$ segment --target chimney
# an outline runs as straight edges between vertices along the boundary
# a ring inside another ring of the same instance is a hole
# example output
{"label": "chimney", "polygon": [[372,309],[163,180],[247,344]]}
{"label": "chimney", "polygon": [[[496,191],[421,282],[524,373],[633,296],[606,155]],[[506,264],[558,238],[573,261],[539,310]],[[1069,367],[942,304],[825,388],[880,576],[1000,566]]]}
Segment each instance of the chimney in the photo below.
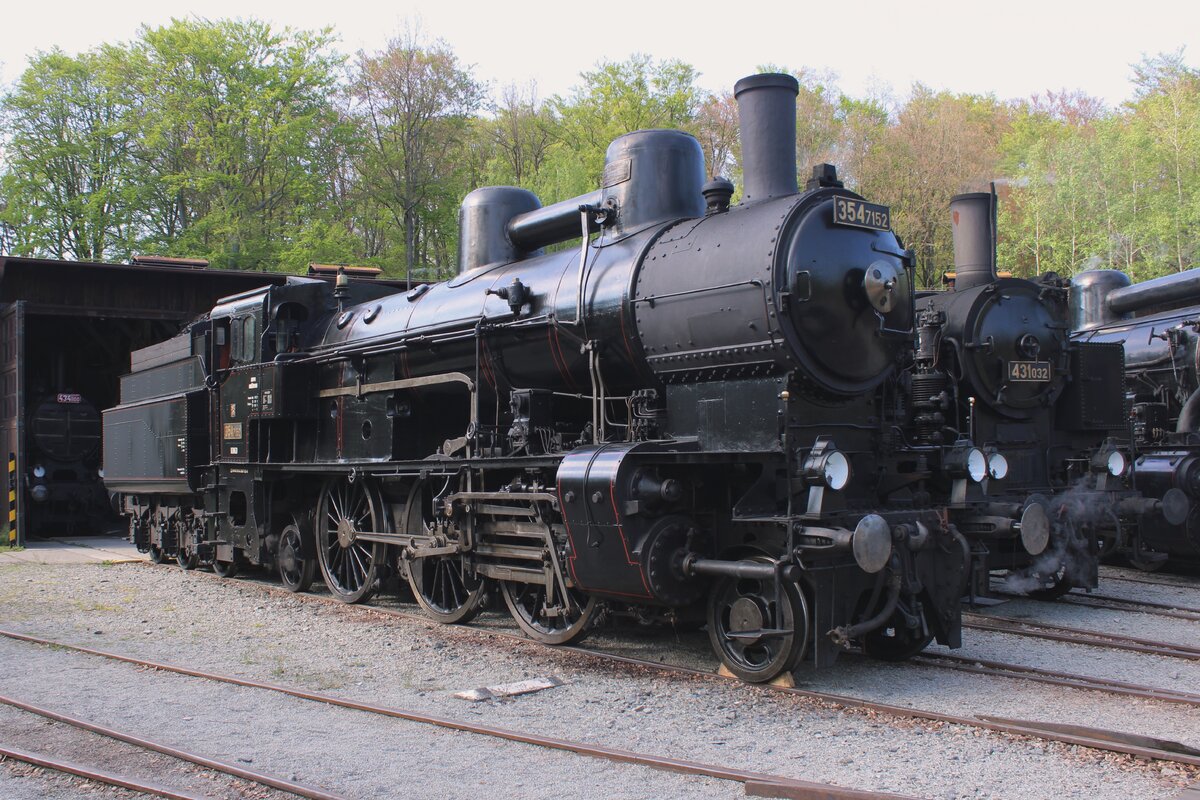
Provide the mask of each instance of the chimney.
{"label": "chimney", "polygon": [[796,136],[796,100],[799,89],[798,81],[788,74],[767,73],[745,77],[735,84],[734,94],[738,103],[743,175],[743,203],[752,203],[797,193]]}
{"label": "chimney", "polygon": [[954,290],[964,290],[996,281],[996,197],[993,191],[962,194],[952,197],[950,203],[955,273]]}

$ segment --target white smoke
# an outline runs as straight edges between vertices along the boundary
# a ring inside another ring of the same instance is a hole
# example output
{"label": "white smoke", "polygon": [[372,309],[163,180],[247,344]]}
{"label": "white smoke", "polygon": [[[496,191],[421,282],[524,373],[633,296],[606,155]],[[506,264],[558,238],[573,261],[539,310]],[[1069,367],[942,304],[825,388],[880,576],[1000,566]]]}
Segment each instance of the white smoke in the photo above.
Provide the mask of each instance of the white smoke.
{"label": "white smoke", "polygon": [[1089,545],[1089,532],[1114,518],[1111,503],[1102,500],[1103,494],[1087,487],[1085,478],[1067,491],[1053,497],[1047,510],[1052,527],[1050,545],[1025,569],[1010,572],[1001,584],[1003,590],[1015,593],[1024,593],[1052,589],[1058,586],[1091,586],[1095,578],[1097,563]]}

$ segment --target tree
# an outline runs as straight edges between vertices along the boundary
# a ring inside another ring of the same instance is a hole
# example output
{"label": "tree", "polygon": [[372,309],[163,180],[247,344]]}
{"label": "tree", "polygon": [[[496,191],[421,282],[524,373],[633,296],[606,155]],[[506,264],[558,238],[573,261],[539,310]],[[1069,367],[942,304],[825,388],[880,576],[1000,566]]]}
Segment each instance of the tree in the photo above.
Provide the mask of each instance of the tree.
{"label": "tree", "polygon": [[1012,177],[1010,199],[1003,209],[1001,220],[1001,254],[1004,264],[1016,271],[1034,275],[1051,269],[1069,275],[1085,263],[1112,261],[1115,219],[1103,159],[1098,147],[1097,124],[1105,112],[1102,102],[1077,92],[1039,94],[1015,108],[1010,127],[1001,144],[1001,162]]}
{"label": "tree", "polygon": [[838,168],[840,178],[849,186],[857,186],[860,182],[870,155],[877,144],[886,133],[889,121],[887,107],[881,98],[853,99],[843,95],[838,100],[837,117],[839,124],[839,135],[832,161]]}
{"label": "tree", "polygon": [[[425,44],[411,28],[376,54],[359,53],[349,93],[350,110],[365,144],[360,174],[373,199],[403,228],[406,276],[411,282],[414,268],[432,248],[435,268],[446,263],[447,237],[453,236],[453,226],[446,230],[444,182],[454,169],[454,152],[463,143],[471,116],[482,103],[483,89],[443,40]],[[420,241],[423,225],[427,237],[440,237],[441,242]]]}
{"label": "tree", "polygon": [[125,123],[135,143],[140,172],[135,183],[145,210],[145,243],[154,249],[205,256],[218,265],[239,268],[271,266],[296,230],[310,224],[326,197],[324,153],[340,134],[331,98],[342,58],[329,52],[330,31],[275,31],[260,21],[173,20],[169,26],[142,30],[139,39],[120,54],[120,77],[132,98]]}
{"label": "tree", "polygon": [[[700,91],[696,85],[697,73],[693,67],[679,60],[667,60],[656,64],[650,56],[635,53],[625,62],[604,61],[595,70],[581,74],[582,82],[566,97],[556,97],[550,102],[559,121],[558,136],[559,176],[571,175],[576,184],[572,193],[561,197],[562,185],[556,187],[560,199],[594,190],[598,186],[603,169],[605,151],[612,141],[623,134],[650,128],[691,128],[701,101]],[[562,162],[570,159],[574,170]]]}
{"label": "tree", "polygon": [[110,77],[106,54],[92,51],[74,58],[56,50],[36,55],[3,102],[2,111],[7,140],[5,147],[7,167],[0,183],[0,191],[5,201],[0,217],[8,235],[7,247],[16,254],[92,260],[128,255],[136,232],[128,187],[131,164],[129,139],[119,123],[125,109],[124,101]]}
{"label": "tree", "polygon": [[737,103],[731,91],[706,97],[699,108],[692,127],[704,153],[708,175],[714,177],[721,176],[732,178],[736,175],[739,146],[739,129]]}
{"label": "tree", "polygon": [[1196,247],[1192,234],[1200,224],[1200,72],[1186,66],[1181,51],[1147,59],[1135,66],[1136,99],[1130,104],[1134,127],[1144,135],[1149,147],[1146,154],[1151,166],[1157,168],[1161,191],[1155,194],[1155,202],[1151,208],[1154,232],[1170,249],[1170,264],[1177,271],[1183,271],[1195,263]]}
{"label": "tree", "polygon": [[970,188],[982,188],[996,176],[999,141],[1008,124],[1009,111],[991,96],[961,95],[936,91],[917,83],[907,104],[898,112],[895,123],[887,128],[859,167],[858,190],[873,199],[891,206],[893,227],[903,233],[907,243],[917,254],[919,283],[924,286],[937,286],[939,273],[953,262],[948,206],[951,196]]}
{"label": "tree", "polygon": [[538,100],[536,83],[531,82],[525,87],[510,84],[502,88],[498,100],[493,106],[494,118],[485,125],[489,142],[493,146],[496,165],[489,176],[492,183],[509,183],[519,186],[530,186],[542,168],[556,136],[555,122],[546,105]]}

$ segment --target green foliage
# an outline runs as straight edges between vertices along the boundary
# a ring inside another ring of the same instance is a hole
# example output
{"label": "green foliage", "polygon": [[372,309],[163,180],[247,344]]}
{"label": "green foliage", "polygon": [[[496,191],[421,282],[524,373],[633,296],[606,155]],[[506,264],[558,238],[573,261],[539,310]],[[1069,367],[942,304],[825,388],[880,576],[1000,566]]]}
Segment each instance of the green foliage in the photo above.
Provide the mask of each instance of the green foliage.
{"label": "green foliage", "polygon": [[[483,89],[445,42],[424,43],[411,29],[376,54],[360,53],[353,71],[347,113],[362,144],[362,156],[355,169],[372,203],[378,205],[403,232],[404,274],[410,279],[436,279],[452,273],[457,203],[463,193],[463,170],[472,141],[472,117],[483,101]],[[424,267],[427,273],[419,276],[418,267]]]}
{"label": "green foliage", "polygon": [[274,32],[263,22],[175,20],[170,26],[143,30],[138,41],[120,52],[121,75],[131,98],[131,113],[126,118],[140,172],[138,186],[151,195],[142,199],[146,208],[153,210],[147,219],[142,245],[155,251],[206,256],[214,265],[236,268],[264,267],[276,262],[287,235],[298,228],[311,231],[325,194],[323,166],[330,136],[335,140],[346,132],[334,124],[335,111],[330,102],[341,58],[328,52],[330,32]]}
{"label": "green foliage", "polygon": [[1098,101],[1075,94],[1051,94],[1020,107],[1010,135],[1002,142],[1003,163],[1013,179],[1011,198],[1003,207],[1001,249],[1005,260],[1026,275],[1051,269],[1068,274],[1083,268],[1108,267],[1124,269],[1137,281],[1200,264],[1194,232],[1200,222],[1200,73],[1184,64],[1179,53],[1151,57],[1135,67],[1135,97],[1115,111],[1105,110]]}
{"label": "green foliage", "polygon": [[126,255],[135,236],[135,209],[130,200],[130,143],[122,125],[126,105],[112,78],[110,61],[104,53],[87,53],[74,58],[57,50],[36,55],[0,107],[6,134],[4,147],[7,164],[0,182],[0,194],[5,200],[0,216],[6,228],[6,244],[15,254],[93,260]]}
{"label": "green foliage", "polygon": [[[350,63],[335,51],[332,31],[276,31],[262,21],[176,20],[163,27],[142,29],[132,42],[107,45],[82,54],[38,53],[0,100],[0,253],[120,261],[137,252],[206,257],[221,267],[303,271],[309,262],[373,264],[415,281],[441,278],[455,271],[458,207],[463,196],[478,186],[504,184],[529,188],[547,205],[597,189],[607,148],[621,134],[652,127],[684,129],[699,139],[709,174],[740,178],[736,103],[730,90],[712,95],[699,88],[694,67],[639,54],[596,64],[566,95],[540,99],[534,84],[487,88],[444,41],[428,41],[409,28],[377,53],[359,53]],[[1178,52],[1148,58],[1135,66],[1131,100],[1114,110],[1078,92],[1049,93],[1020,102],[939,91],[917,84],[903,102],[887,96],[849,97],[838,91],[835,75],[798,69],[797,158],[801,185],[816,162],[834,163],[848,187],[893,208],[893,226],[917,254],[921,284],[934,286],[952,262],[947,204],[952,195],[997,184],[1001,198],[1000,250],[1002,267],[1023,275],[1109,265],[1140,279],[1200,265],[1200,75]]]}
{"label": "green foliage", "polygon": [[892,227],[903,235],[906,243],[916,253],[920,286],[940,286],[940,275],[953,264],[948,206],[951,197],[963,191],[983,189],[995,174],[997,146],[1009,121],[1006,107],[990,96],[938,92],[919,84],[913,87],[912,97],[897,114],[894,121],[882,126],[880,110],[871,106],[853,108],[866,145],[861,145],[861,159],[853,171],[855,189],[871,199],[893,207]]}
{"label": "green foliage", "polygon": [[603,61],[594,70],[580,74],[582,82],[565,97],[555,97],[551,102],[556,121],[555,143],[550,156],[553,179],[549,183],[547,197],[563,199],[598,189],[607,147],[617,137],[637,130],[653,128],[690,128],[703,97],[695,82],[698,75],[693,67],[679,60],[668,60],[656,63],[649,55],[634,54],[625,62]]}

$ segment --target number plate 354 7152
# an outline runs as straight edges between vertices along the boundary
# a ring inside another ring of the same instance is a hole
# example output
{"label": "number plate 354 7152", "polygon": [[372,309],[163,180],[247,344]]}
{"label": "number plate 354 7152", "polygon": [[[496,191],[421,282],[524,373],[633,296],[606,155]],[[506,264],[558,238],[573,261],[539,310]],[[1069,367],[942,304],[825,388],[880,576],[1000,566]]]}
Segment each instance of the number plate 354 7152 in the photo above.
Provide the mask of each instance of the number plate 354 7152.
{"label": "number plate 354 7152", "polygon": [[834,199],[833,214],[833,223],[841,225],[885,231],[890,229],[890,209],[886,206],[837,195]]}

